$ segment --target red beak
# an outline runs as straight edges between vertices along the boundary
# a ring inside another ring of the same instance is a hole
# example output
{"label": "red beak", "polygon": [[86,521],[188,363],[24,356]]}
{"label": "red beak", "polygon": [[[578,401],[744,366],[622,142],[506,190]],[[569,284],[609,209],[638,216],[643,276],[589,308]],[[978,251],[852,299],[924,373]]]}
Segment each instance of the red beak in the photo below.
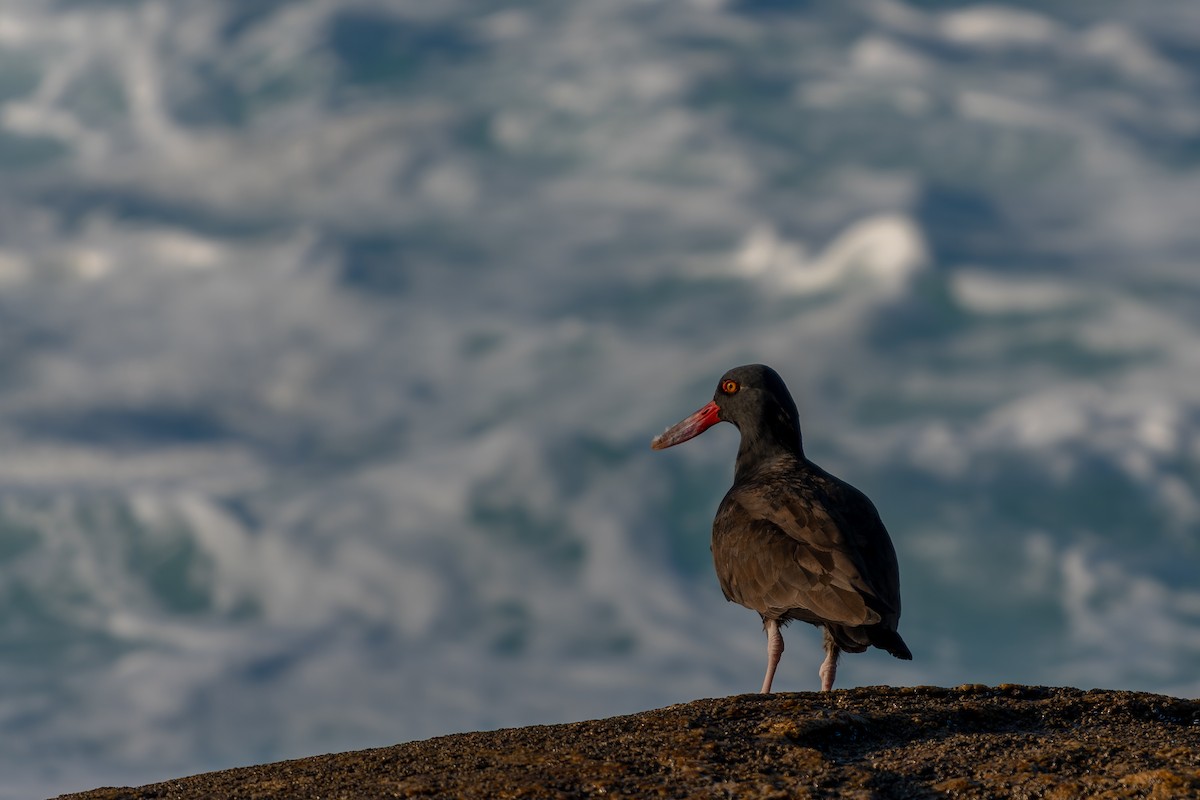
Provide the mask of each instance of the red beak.
{"label": "red beak", "polygon": [[673,446],[693,438],[720,421],[719,414],[719,409],[716,403],[712,401],[690,416],[669,428],[652,440],[651,445],[652,449],[659,450]]}

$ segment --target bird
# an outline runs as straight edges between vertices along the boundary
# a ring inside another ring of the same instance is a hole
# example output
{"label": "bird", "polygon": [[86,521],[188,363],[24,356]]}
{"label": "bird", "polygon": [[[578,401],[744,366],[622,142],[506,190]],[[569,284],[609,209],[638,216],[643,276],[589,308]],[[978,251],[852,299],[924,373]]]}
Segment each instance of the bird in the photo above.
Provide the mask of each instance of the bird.
{"label": "bird", "polygon": [[873,646],[908,661],[913,655],[897,630],[901,609],[898,564],[894,547],[875,505],[859,490],[817,466],[804,453],[798,409],[780,374],[762,363],[732,368],[719,379],[712,401],[653,439],[651,449],[662,450],[690,440],[721,421],[733,423],[741,432],[732,485],[720,503],[713,522],[711,548],[716,574],[725,597],[760,614],[767,637],[767,668],[760,693],[769,694],[784,647],[781,628],[794,620],[822,627],[825,657],[819,669],[822,691],[832,691],[841,652],[860,653]]}

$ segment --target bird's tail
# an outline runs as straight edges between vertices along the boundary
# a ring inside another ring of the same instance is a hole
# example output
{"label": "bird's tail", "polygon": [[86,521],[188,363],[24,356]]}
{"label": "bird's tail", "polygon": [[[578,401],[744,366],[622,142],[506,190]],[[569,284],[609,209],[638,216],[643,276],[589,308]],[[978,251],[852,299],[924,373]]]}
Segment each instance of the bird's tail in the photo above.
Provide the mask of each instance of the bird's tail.
{"label": "bird's tail", "polygon": [[907,660],[912,660],[912,654],[907,645],[896,631],[879,626],[870,631],[871,644],[885,650],[898,659]]}

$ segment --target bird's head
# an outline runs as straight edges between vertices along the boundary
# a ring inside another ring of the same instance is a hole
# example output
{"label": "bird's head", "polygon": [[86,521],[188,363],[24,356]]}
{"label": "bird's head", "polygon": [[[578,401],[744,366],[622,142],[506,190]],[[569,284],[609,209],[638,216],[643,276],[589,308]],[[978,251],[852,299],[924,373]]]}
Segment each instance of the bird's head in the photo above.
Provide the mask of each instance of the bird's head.
{"label": "bird's head", "polygon": [[651,447],[658,450],[673,446],[695,437],[720,421],[732,422],[742,432],[744,451],[763,443],[801,451],[799,417],[796,406],[784,382],[773,369],[760,363],[733,368],[725,373],[719,381],[712,401],[652,440]]}

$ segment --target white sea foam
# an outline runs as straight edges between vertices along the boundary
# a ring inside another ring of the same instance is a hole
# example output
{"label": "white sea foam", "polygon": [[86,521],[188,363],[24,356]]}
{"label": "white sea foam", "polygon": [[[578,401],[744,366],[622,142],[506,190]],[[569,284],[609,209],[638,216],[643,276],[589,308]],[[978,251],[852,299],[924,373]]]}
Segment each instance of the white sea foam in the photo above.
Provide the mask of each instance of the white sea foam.
{"label": "white sea foam", "polygon": [[951,278],[951,286],[956,300],[972,312],[984,314],[1033,312],[1042,313],[1060,310],[1079,300],[1079,293],[1064,281],[1034,277],[1015,280],[981,270],[970,270],[964,269],[955,272]]}
{"label": "white sea foam", "polygon": [[1059,26],[1050,18],[1034,12],[1010,8],[1000,5],[979,5],[970,8],[945,12],[940,19],[941,32],[952,42],[987,48],[994,48],[1018,46],[1052,46],[1061,35]]}
{"label": "white sea foam", "polygon": [[810,258],[804,245],[784,241],[768,226],[756,226],[746,237],[733,257],[733,264],[744,274],[761,278],[766,288],[805,294],[830,290],[858,278],[888,294],[898,293],[904,290],[908,281],[927,264],[928,255],[922,235],[912,221],[902,215],[882,215],[857,222],[841,233],[820,253]]}

